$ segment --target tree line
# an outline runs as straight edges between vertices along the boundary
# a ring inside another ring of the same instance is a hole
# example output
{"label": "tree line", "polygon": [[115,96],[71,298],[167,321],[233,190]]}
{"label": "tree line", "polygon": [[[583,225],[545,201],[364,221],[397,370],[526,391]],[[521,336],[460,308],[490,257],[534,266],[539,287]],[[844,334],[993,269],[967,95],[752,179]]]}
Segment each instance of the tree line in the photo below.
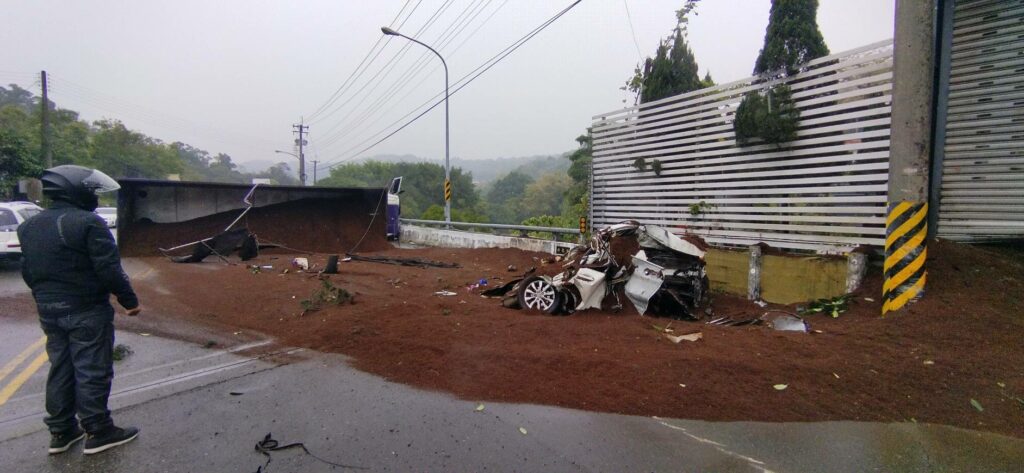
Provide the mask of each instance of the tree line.
{"label": "tree line", "polygon": [[[249,183],[254,178],[268,178],[285,185],[298,185],[298,179],[293,177],[288,163],[279,163],[262,172],[254,173],[241,172],[228,154],[222,153],[213,154],[182,142],[168,143],[130,129],[119,120],[105,119],[89,122],[80,118],[78,112],[58,107],[53,101],[48,101],[50,128],[50,143],[54,165],[74,164],[95,168],[117,178],[126,177],[164,179],[176,174],[183,180],[237,183]],[[42,98],[12,83],[7,87],[0,86],[0,197],[9,198],[18,180],[27,177],[38,177],[45,164],[42,158]]]}
{"label": "tree line", "polygon": [[[565,171],[546,172],[535,177],[524,170],[514,170],[490,182],[483,184],[475,183],[472,173],[453,166],[450,177],[453,189],[452,208],[452,221],[575,227],[576,211],[575,201],[567,200],[570,190],[577,185]],[[318,181],[318,185],[350,187],[383,187],[394,177],[403,176],[401,203],[403,217],[436,220],[443,220],[443,195],[444,169],[442,165],[431,162],[384,162],[372,161],[343,164],[332,169],[330,175]],[[587,178],[584,172],[584,183]]]}

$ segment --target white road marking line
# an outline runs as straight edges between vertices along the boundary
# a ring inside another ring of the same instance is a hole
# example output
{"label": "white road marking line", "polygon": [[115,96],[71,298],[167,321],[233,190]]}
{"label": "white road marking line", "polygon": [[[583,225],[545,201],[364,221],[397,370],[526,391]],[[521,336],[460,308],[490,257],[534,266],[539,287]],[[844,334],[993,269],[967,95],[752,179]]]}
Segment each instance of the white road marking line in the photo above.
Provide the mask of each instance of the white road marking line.
{"label": "white road marking line", "polygon": [[[231,362],[209,367],[178,375],[166,377],[160,380],[120,389],[111,393],[110,399],[118,398],[129,394],[146,391],[217,373],[239,366],[262,360],[270,356],[289,355],[305,351],[301,348],[268,353],[254,358],[245,358]],[[0,425],[8,424],[44,415],[44,411],[38,411],[8,419],[0,419]]]}
{"label": "white road marking line", "polygon": [[660,418],[656,416],[651,417],[664,426],[681,432],[685,435],[699,442],[711,445],[721,452],[733,457],[741,459],[749,463],[751,467],[766,473],[775,473],[764,467],[765,462],[725,449],[726,445],[707,439],[699,437],[688,432],[685,428],[674,425],[664,421]]}
{"label": "white road marking line", "polygon": [[[127,373],[115,373],[115,379],[123,379],[152,371],[197,361],[213,358],[227,354],[232,354],[238,352],[271,344],[273,340],[263,340],[247,344],[241,345],[200,356],[145,368]],[[44,397],[45,391],[17,397],[9,400],[11,402],[18,402],[34,398]],[[248,360],[253,358],[245,358]]]}

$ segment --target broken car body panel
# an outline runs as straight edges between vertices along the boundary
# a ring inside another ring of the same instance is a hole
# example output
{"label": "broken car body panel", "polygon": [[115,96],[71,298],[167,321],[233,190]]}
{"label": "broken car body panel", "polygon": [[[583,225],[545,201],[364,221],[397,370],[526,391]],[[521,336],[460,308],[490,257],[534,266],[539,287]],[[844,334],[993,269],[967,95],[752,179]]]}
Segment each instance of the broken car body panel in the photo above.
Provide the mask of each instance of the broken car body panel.
{"label": "broken car body panel", "polygon": [[658,290],[660,290],[664,281],[662,273],[663,268],[646,260],[639,253],[632,258],[635,268],[625,287],[625,293],[641,315],[644,315],[647,311],[650,300]]}
{"label": "broken car body panel", "polygon": [[641,247],[646,248],[657,248],[661,247],[692,256],[703,259],[705,256],[705,252],[695,245],[677,236],[664,227],[653,225],[647,225],[640,228],[638,236],[638,242]]}

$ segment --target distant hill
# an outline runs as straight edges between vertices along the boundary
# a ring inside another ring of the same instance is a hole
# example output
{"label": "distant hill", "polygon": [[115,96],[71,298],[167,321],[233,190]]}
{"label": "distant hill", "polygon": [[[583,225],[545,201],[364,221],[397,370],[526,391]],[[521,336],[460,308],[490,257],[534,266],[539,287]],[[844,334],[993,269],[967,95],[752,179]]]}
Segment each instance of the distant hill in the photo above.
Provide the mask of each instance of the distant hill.
{"label": "distant hill", "polygon": [[[567,171],[571,161],[562,156],[540,155],[538,156],[518,157],[483,159],[479,160],[458,158],[453,158],[451,165],[472,173],[474,182],[482,184],[504,176],[513,171],[518,171],[536,178],[544,174],[557,171]],[[377,155],[361,159],[358,161],[405,162],[439,162],[434,160],[408,154],[403,155]]]}

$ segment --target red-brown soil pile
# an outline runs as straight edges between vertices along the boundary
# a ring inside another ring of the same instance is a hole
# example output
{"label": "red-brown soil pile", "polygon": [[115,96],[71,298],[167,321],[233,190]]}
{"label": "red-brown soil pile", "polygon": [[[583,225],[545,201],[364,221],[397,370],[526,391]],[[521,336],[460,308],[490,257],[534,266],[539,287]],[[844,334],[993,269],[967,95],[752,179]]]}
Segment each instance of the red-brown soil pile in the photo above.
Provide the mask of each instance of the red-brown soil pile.
{"label": "red-brown soil pile", "polygon": [[[146,260],[156,267],[156,275],[139,286],[150,317],[169,317],[272,334],[287,344],[350,355],[356,367],[395,381],[471,399],[547,404],[597,411],[710,420],[799,421],[849,420],[931,422],[1024,437],[1024,304],[1024,266],[1021,252],[1002,252],[937,241],[930,246],[928,295],[902,313],[880,318],[880,281],[875,274],[841,317],[808,316],[815,333],[776,332],[765,327],[716,327],[693,322],[672,322],[675,335],[703,331],[703,341],[674,344],[651,326],[669,324],[669,320],[637,316],[630,306],[620,314],[588,310],[563,318],[502,308],[496,300],[480,298],[464,287],[485,277],[494,285],[515,275],[504,270],[511,263],[525,270],[546,255],[510,250],[390,250],[379,253],[461,262],[461,269],[422,269],[361,262],[343,263],[331,283],[356,294],[355,303],[301,315],[300,303],[322,284],[314,275],[281,271],[291,256],[262,255],[260,261],[275,268],[255,274],[243,266],[227,266],[215,261],[194,265],[176,265],[159,258]],[[760,315],[765,310],[740,299],[718,295],[713,305],[718,315]],[[434,296],[439,290],[455,290],[457,297]],[[559,268],[547,264],[541,272],[556,273]],[[322,268],[325,257],[312,258]],[[971,406],[974,398],[984,411]]]}
{"label": "red-brown soil pile", "polygon": [[[385,219],[382,209],[374,219],[372,209],[374,202],[365,205],[333,199],[304,199],[295,201],[254,208],[235,226],[244,226],[257,235],[261,244],[271,242],[304,251],[332,253],[349,252],[365,233],[365,239],[359,244],[358,251],[374,251],[390,248],[385,238]],[[120,247],[124,256],[151,256],[160,255],[158,248],[168,248],[211,237],[221,232],[242,213],[240,209],[175,223],[137,222],[125,225],[121,232]],[[188,254],[192,249],[185,249],[174,254]]]}

